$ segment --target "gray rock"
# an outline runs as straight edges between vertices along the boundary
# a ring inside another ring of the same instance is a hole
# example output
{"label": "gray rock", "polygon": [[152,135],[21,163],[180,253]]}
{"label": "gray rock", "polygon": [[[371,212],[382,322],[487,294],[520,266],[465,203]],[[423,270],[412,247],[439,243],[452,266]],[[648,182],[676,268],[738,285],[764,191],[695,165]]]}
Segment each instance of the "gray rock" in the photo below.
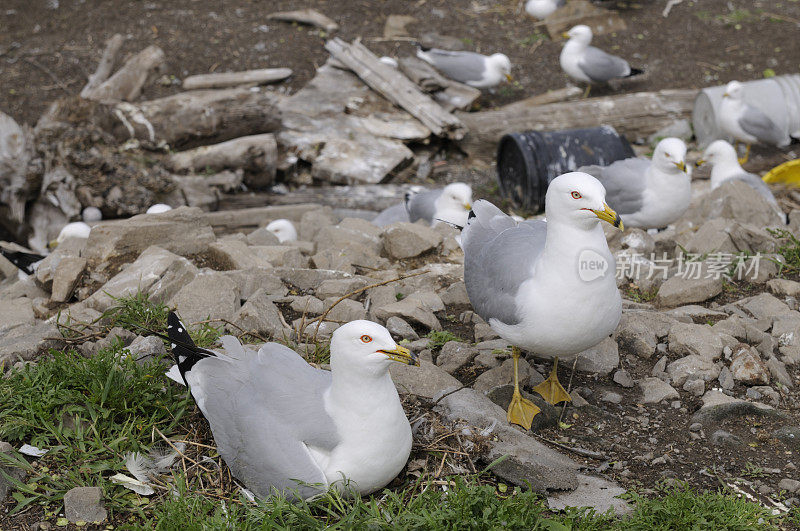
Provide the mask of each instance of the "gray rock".
{"label": "gray rock", "polygon": [[655,312],[635,311],[623,313],[617,331],[617,341],[623,352],[630,352],[641,358],[648,359],[653,355],[659,339],[667,336],[671,327],[678,321],[661,313]]}
{"label": "gray rock", "polygon": [[615,392],[611,391],[603,391],[600,396],[601,401],[610,403],[617,404],[621,403],[622,399],[621,395]]}
{"label": "gray rock", "polygon": [[691,423],[697,422],[707,425],[720,422],[725,419],[735,417],[741,417],[749,415],[758,416],[770,416],[782,418],[786,415],[765,404],[757,403],[734,398],[726,395],[719,391],[713,389],[706,392],[706,394],[702,397],[703,405],[692,417]]}
{"label": "gray rock", "polygon": [[267,269],[272,268],[273,264],[264,256],[257,255],[253,249],[244,241],[234,238],[227,237],[212,243],[208,246],[208,252],[211,259],[218,263],[223,264],[225,269],[245,269],[258,267]]}
{"label": "gray rock", "polygon": [[700,255],[711,255],[712,253],[737,254],[739,251],[733,242],[729,233],[731,225],[734,224],[729,220],[717,218],[715,219],[710,219],[701,225],[697,231],[691,235],[688,242],[685,247],[688,252]]}
{"label": "gray rock", "polygon": [[771,387],[769,386],[754,386],[747,389],[746,393],[746,397],[758,400],[764,399],[769,400],[772,406],[777,407],[780,403],[780,394]]}
{"label": "gray rock", "polygon": [[421,304],[417,301],[408,299],[405,299],[383,306],[374,309],[374,316],[383,321],[393,316],[397,316],[418,324],[422,325],[431,330],[441,330],[442,328],[438,320],[431,310]]}
{"label": "gray rock", "polygon": [[[521,395],[526,399],[531,401],[540,409],[539,413],[534,416],[531,426],[531,431],[535,433],[543,429],[557,426],[559,421],[560,412],[560,408],[550,404],[543,399],[540,395],[528,393],[523,389],[521,389]],[[487,397],[504,410],[507,411],[512,399],[514,387],[513,384],[506,384],[494,388],[485,394]]]}
{"label": "gray rock", "polygon": [[26,325],[33,325],[36,321],[33,309],[33,301],[25,296],[8,301],[3,300],[0,306],[0,335],[19,326]]}
{"label": "gray rock", "polygon": [[86,244],[86,239],[73,237],[65,240],[40,262],[34,275],[35,280],[41,287],[47,291],[52,291],[52,283],[57,270],[61,267],[61,262],[66,258],[80,256],[84,249]]}
{"label": "gray rock", "polygon": [[340,297],[330,297],[323,302],[326,308],[332,308],[325,319],[342,323],[346,323],[351,321],[365,319],[366,317],[366,311],[363,304],[351,299],[345,299],[338,302],[337,306],[332,306]]}
{"label": "gray rock", "polygon": [[670,278],[663,283],[659,289],[655,301],[658,306],[667,308],[705,301],[714,297],[722,292],[722,278],[705,278],[702,273],[699,278],[686,277],[677,275]]}
{"label": "gray rock", "polygon": [[386,327],[393,336],[394,336],[413,341],[419,339],[419,336],[413,328],[413,327],[400,317],[393,316],[386,319]]}
{"label": "gray rock", "polygon": [[434,249],[442,242],[442,235],[430,227],[414,223],[401,222],[393,224],[386,228],[383,234],[384,247],[390,258],[398,260],[412,258],[418,256]]}
{"label": "gray rock", "polygon": [[705,392],[705,384],[704,380],[700,379],[689,379],[683,384],[683,389],[688,392],[695,396],[702,396]]}
{"label": "gray rock", "polygon": [[721,357],[723,346],[721,338],[708,325],[700,325],[681,323],[676,323],[670,330],[668,338],[670,351],[681,356],[696,355],[708,361],[713,361]]}
{"label": "gray rock", "polygon": [[479,351],[472,346],[466,343],[455,341],[448,341],[442,348],[436,360],[437,365],[450,374],[453,374],[470,363],[478,355]]}
{"label": "gray rock", "polygon": [[212,229],[200,208],[180,207],[156,216],[144,214],[122,220],[102,222],[93,228],[87,241],[84,255],[88,262],[90,269],[107,267],[113,257],[120,256],[135,255],[152,246],[157,246],[180,255],[196,254],[205,250],[209,244],[216,239]]}
{"label": "gray rock", "polygon": [[355,272],[357,266],[361,266],[375,270],[381,270],[389,267],[389,261],[379,256],[377,252],[367,246],[356,243],[350,243],[340,248],[334,247],[321,249],[311,257],[311,262],[316,268],[346,272],[351,274]]}
{"label": "gray rock", "polygon": [[689,378],[696,379],[701,379],[704,381],[711,381],[719,376],[720,370],[720,365],[696,355],[689,355],[672,362],[668,364],[666,370],[670,377],[673,385],[681,387]]}
{"label": "gray rock", "polygon": [[91,296],[84,301],[87,306],[98,311],[104,311],[116,303],[113,299],[134,295],[139,291],[150,293],[157,300],[166,301],[176,294],[178,290],[191,281],[197,274],[198,269],[186,259],[160,247],[153,246],[147,248],[135,261],[107,282]]}
{"label": "gray rock", "polygon": [[332,297],[338,298],[363,288],[371,282],[366,277],[356,276],[346,278],[325,280],[314,290],[317,297],[323,300]]}
{"label": "gray rock", "polygon": [[68,300],[79,281],[83,275],[87,262],[85,258],[69,256],[62,259],[53,276],[51,300],[58,302],[64,302]]}
{"label": "gray rock", "polygon": [[469,305],[470,303],[466,290],[465,285],[463,281],[459,281],[450,285],[445,291],[441,293],[441,298],[443,303],[448,306],[454,305],[461,306]]}
{"label": "gray rock", "polygon": [[728,367],[722,367],[719,374],[718,379],[721,389],[729,391],[733,389],[735,384],[733,377]]}
{"label": "gray rock", "polygon": [[250,247],[251,252],[259,258],[267,261],[275,266],[282,267],[307,268],[309,260],[304,256],[298,248],[288,245],[257,245]]}
{"label": "gray rock", "polygon": [[240,299],[236,284],[221,272],[211,271],[200,273],[190,282],[178,291],[170,301],[170,305],[176,307],[178,313],[186,325],[212,318],[234,320],[239,309]]}
{"label": "gray rock", "polygon": [[[272,270],[260,268],[250,268],[252,269],[227,271],[221,273],[226,277],[233,281],[237,288],[241,300],[247,300],[257,291],[262,290],[277,298],[285,296],[288,292],[288,290],[280,278],[274,274]],[[166,284],[168,277],[167,273],[163,279],[162,283]],[[171,295],[165,299],[171,298]],[[196,276],[196,272],[192,277]]]}
{"label": "gray rock", "polygon": [[797,298],[800,297],[800,282],[798,282],[786,279],[772,279],[767,282],[767,287],[771,293],[779,297],[784,297],[788,296]]}
{"label": "gray rock", "polygon": [[634,386],[633,380],[627,370],[621,369],[614,372],[613,379],[614,382],[626,388],[630,388]]}
{"label": "gray rock", "polygon": [[343,220],[338,226],[323,226],[314,237],[312,241],[317,244],[317,252],[327,249],[343,250],[352,245],[362,246],[368,252],[379,255],[383,246],[380,236],[380,229],[367,221],[351,218]]}
{"label": "gray rock", "polygon": [[794,479],[788,478],[783,478],[778,484],[778,488],[787,492],[792,493],[800,493],[800,481]]}
{"label": "gray rock", "polygon": [[52,322],[39,322],[35,324],[28,324],[16,327],[0,336],[0,367],[7,369],[18,360],[33,360],[41,353],[53,349],[63,349],[66,345],[63,340],[52,338],[60,338],[61,334],[57,327]]}
{"label": "gray rock", "polygon": [[756,319],[767,319],[771,322],[776,317],[788,314],[792,311],[786,304],[768,293],[761,293],[759,295],[738,301],[736,305],[744,310]]}
{"label": "gray rock", "polygon": [[163,358],[168,356],[164,343],[158,336],[137,336],[126,348],[132,357],[139,363],[147,363],[154,360]]}
{"label": "gray rock", "polygon": [[671,309],[666,311],[665,314],[679,319],[684,318],[689,318],[690,322],[696,319],[699,320],[704,320],[721,317],[727,317],[727,313],[697,305],[687,305]]}
{"label": "gray rock", "polygon": [[[477,391],[485,393],[496,387],[513,382],[513,359],[506,359],[500,366],[482,373],[475,381],[472,387]],[[518,371],[519,381],[523,382],[530,377],[531,372],[535,372],[524,358],[520,357],[518,364]]]}
{"label": "gray rock", "polygon": [[755,284],[764,284],[770,279],[778,275],[779,271],[778,263],[782,263],[784,259],[781,255],[766,254],[764,255],[751,257],[738,263],[732,275],[732,279],[746,281]]}
{"label": "gray rock", "polygon": [[307,291],[316,290],[325,280],[336,279],[350,278],[354,275],[334,270],[314,269],[288,268],[276,268],[271,271],[275,275],[279,277],[282,281],[291,285],[302,291]]}
{"label": "gray rock", "polygon": [[546,499],[548,506],[551,510],[558,511],[571,507],[591,507],[600,513],[605,513],[611,508],[616,515],[623,515],[631,513],[633,509],[629,503],[617,497],[627,491],[614,482],[597,477],[579,474],[578,478],[579,484],[575,490],[550,496]]}
{"label": "gray rock", "polygon": [[440,297],[434,291],[416,291],[406,297],[407,300],[418,301],[420,305],[434,312],[444,311],[445,307]]}
{"label": "gray rock", "polygon": [[701,423],[695,422],[697,423],[694,423],[689,426],[689,430],[692,432],[699,432],[703,430],[703,426]]}
{"label": "gray rock", "polygon": [[[261,246],[264,245],[266,246],[279,245],[280,241],[276,235],[264,227],[260,227],[246,236],[247,243],[252,246],[257,245]],[[307,212],[304,216],[307,214],[311,214],[311,212]]]}
{"label": "gray rock", "polygon": [[63,498],[65,515],[69,522],[74,523],[81,521],[84,522],[101,522],[106,520],[107,516],[107,512],[103,506],[102,491],[101,487],[75,487],[66,492]]}
{"label": "gray rock", "polygon": [[486,323],[477,323],[474,327],[474,338],[476,342],[479,342],[499,338],[499,335]]}
{"label": "gray rock", "polygon": [[722,445],[736,447],[741,446],[745,443],[741,438],[727,431],[723,430],[716,430],[711,434],[710,439],[711,443],[715,445],[722,446]]}
{"label": "gray rock", "polygon": [[577,355],[577,359],[576,370],[595,374],[606,375],[610,373],[619,366],[619,356],[617,343],[613,338],[607,337],[597,345],[582,352]]}
{"label": "gray rock", "polygon": [[772,357],[766,360],[766,365],[771,375],[776,381],[785,386],[790,388],[794,386],[792,379],[787,370],[785,364],[780,361],[775,357]]}
{"label": "gray rock", "polygon": [[390,365],[390,372],[393,382],[400,393],[406,393],[430,399],[446,391],[461,387],[461,382],[431,362],[421,360],[420,367],[411,366],[394,363]]}
{"label": "gray rock", "polygon": [[250,331],[275,339],[282,339],[290,337],[291,331],[284,326],[280,311],[273,301],[273,297],[264,290],[259,290],[251,296],[243,306],[229,319],[242,330],[227,324],[226,329],[232,333],[239,334],[241,330]]}
{"label": "gray rock", "polygon": [[666,374],[666,368],[668,360],[668,356],[663,356],[655,363],[651,372],[652,376],[660,377],[661,374]]}
{"label": "gray rock", "polygon": [[748,385],[765,385],[769,384],[770,378],[769,371],[754,348],[740,343],[740,347],[734,351],[732,360],[730,366],[731,373],[734,379]]}
{"label": "gray rock", "polygon": [[[318,341],[329,340],[332,334],[341,324],[328,321],[321,322],[317,321],[309,322],[309,319],[296,318],[291,324],[291,329],[297,332],[298,338],[311,343]],[[287,330],[287,335],[291,332]]]}
{"label": "gray rock", "polygon": [[492,473],[513,484],[525,487],[530,486],[534,491],[543,493],[549,490],[572,490],[578,487],[577,472],[579,465],[567,457],[553,450],[529,436],[509,426],[506,420],[506,412],[481,393],[467,388],[448,395],[440,400],[435,410],[451,421],[463,422],[471,426],[486,427],[494,426],[489,451],[485,461],[490,462],[503,456],[508,456],[492,468]]}
{"label": "gray rock", "polygon": [[648,377],[638,382],[643,394],[641,401],[643,404],[658,403],[668,399],[674,399],[679,398],[679,393],[671,386],[658,378],[652,377]]}
{"label": "gray rock", "polygon": [[[771,204],[758,194],[754,194],[751,187],[742,181],[729,181],[708,193],[700,204],[695,215],[700,219],[706,219],[721,218],[738,220],[759,227],[769,226],[773,227],[782,225],[783,221],[774,210]],[[693,213],[689,211],[686,216],[691,217]]]}
{"label": "gray rock", "polygon": [[291,296],[290,308],[295,311],[305,315],[316,316],[322,314],[325,309],[324,303],[316,297],[309,295],[305,295],[303,296]]}
{"label": "gray rock", "polygon": [[323,227],[332,226],[336,224],[337,220],[333,213],[333,210],[327,206],[314,209],[304,213],[301,218],[300,222],[297,227],[299,239],[313,241],[318,233]]}
{"label": "gray rock", "polygon": [[24,297],[28,298],[32,300],[41,297],[47,297],[48,293],[38,286],[34,280],[34,277],[28,276],[18,278],[18,269],[14,266],[14,276],[0,284],[0,300],[9,300]]}
{"label": "gray rock", "polygon": [[800,313],[793,310],[792,312],[782,315],[774,319],[771,334],[778,342],[779,346],[789,346],[800,345]]}

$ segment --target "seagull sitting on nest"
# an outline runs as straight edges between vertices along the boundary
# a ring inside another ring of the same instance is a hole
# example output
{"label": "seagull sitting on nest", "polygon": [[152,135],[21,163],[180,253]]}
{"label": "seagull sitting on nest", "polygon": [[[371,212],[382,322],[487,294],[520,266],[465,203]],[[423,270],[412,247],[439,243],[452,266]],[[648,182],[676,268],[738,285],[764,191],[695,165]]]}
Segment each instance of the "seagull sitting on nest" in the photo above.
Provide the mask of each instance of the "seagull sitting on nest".
{"label": "seagull sitting on nest", "polygon": [[292,222],[286,219],[278,219],[269,223],[266,227],[268,231],[273,233],[278,238],[280,243],[295,241],[297,241],[298,237],[297,231]]}
{"label": "seagull sitting on nest", "polygon": [[791,140],[764,112],[744,101],[744,87],[739,81],[730,81],[727,86],[720,105],[717,119],[719,127],[723,133],[733,138],[738,142],[744,142],[746,146],[746,154],[739,162],[743,164],[748,160],[752,143],[760,143],[779,147],[783,147],[790,144]]}
{"label": "seagull sitting on nest", "polygon": [[384,226],[403,221],[408,222],[424,221],[432,226],[442,222],[462,227],[466,224],[472,201],[472,190],[469,184],[459,182],[449,184],[442,189],[414,193],[410,192],[406,194],[404,203],[392,206],[384,210],[373,219],[372,223],[378,226]]}
{"label": "seagull sitting on nest", "polygon": [[591,28],[585,25],[576,25],[562,36],[569,39],[565,44],[560,55],[560,65],[567,75],[577,81],[588,84],[583,97],[588,96],[592,84],[606,83],[612,79],[629,77],[644,73],[641,69],[631,68],[627,61],[617,56],[612,55],[590,45],[593,36]]}
{"label": "seagull sitting on nest", "polygon": [[467,51],[453,51],[423,47],[418,44],[417,57],[429,63],[446,76],[454,80],[479,89],[497,86],[504,80],[512,81],[510,60],[505,54],[497,53],[489,56]]}
{"label": "seagull sitting on nest", "polygon": [[411,429],[388,370],[392,361],[419,366],[418,358],[408,350],[396,344],[384,327],[369,321],[359,320],[343,325],[334,332],[331,341],[331,371],[317,369],[307,364],[296,352],[279,343],[266,343],[257,350],[242,344],[232,336],[221,337],[224,353],[197,348],[176,315],[170,312],[167,331],[180,374],[209,423],[219,452],[235,476],[261,498],[277,493],[290,497],[307,498],[331,486],[345,491],[349,487],[362,494],[374,492],[389,483],[405,467],[412,444]]}
{"label": "seagull sitting on nest", "polygon": [[702,157],[695,163],[698,167],[707,163],[711,165],[711,189],[714,190],[727,181],[742,181],[747,184],[772,205],[783,221],[786,222],[786,215],[780,208],[768,185],[757,175],[750,173],[743,169],[738,160],[735,148],[724,140],[718,140],[711,143],[706,149]]}
{"label": "seagull sitting on nest", "polygon": [[598,166],[588,166],[577,169],[596,177],[606,189],[606,201],[621,217],[626,226],[645,229],[666,227],[680,218],[688,208],[691,201],[691,179],[686,170],[685,158],[687,149],[685,143],[681,139],[669,137],[660,141],[656,147],[651,160],[643,157],[637,157],[620,160],[604,167]]}
{"label": "seagull sitting on nest", "polygon": [[550,403],[571,400],[557,378],[557,358],[579,353],[597,344],[614,331],[621,317],[621,298],[615,282],[615,261],[609,249],[600,221],[606,221],[622,229],[621,219],[605,202],[605,191],[601,183],[586,173],[572,172],[557,177],[549,185],[546,196],[546,221],[540,220],[518,223],[487,201],[477,200],[462,235],[465,286],[474,310],[504,339],[511,343],[514,362],[514,393],[508,412],[508,421],[529,428],[540,408],[520,395],[517,368],[521,347],[536,354],[555,357],[553,370],[549,378],[534,388]]}

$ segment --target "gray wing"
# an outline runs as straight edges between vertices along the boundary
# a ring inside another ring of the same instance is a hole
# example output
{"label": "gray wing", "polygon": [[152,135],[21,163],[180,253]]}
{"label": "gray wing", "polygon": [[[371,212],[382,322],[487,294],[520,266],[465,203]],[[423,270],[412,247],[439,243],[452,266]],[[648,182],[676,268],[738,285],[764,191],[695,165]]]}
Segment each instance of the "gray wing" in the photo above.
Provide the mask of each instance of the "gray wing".
{"label": "gray wing", "polygon": [[559,9],[560,8],[566,5],[566,0],[558,0],[556,1],[556,5]]}
{"label": "gray wing", "polygon": [[371,221],[375,225],[381,227],[393,224],[399,222],[406,222],[410,221],[408,212],[405,204],[401,203],[383,210]]}
{"label": "gray wing", "polygon": [[650,167],[651,161],[645,158],[630,158],[615,162],[605,167],[597,166],[588,166],[580,168],[576,171],[588,173],[598,179],[606,189],[606,203],[620,215],[631,214],[639,211],[643,205],[645,186],[645,174]]}
{"label": "gray wing", "polygon": [[432,60],[435,67],[448,77],[455,80],[463,83],[479,81],[483,78],[485,67],[485,57],[474,52],[462,51],[451,51],[432,48],[425,51]]}
{"label": "gray wing", "polygon": [[595,47],[589,46],[585,51],[583,57],[578,63],[579,68],[593,81],[598,82],[604,82],[614,78],[626,77],[630,74],[631,70],[628,62],[621,58],[607,53]]}
{"label": "gray wing", "polygon": [[780,146],[788,143],[788,140],[780,129],[768,116],[759,109],[750,105],[746,105],[743,115],[739,118],[738,122],[741,128],[747,133],[755,137],[761,142],[776,146]]}
{"label": "gray wing", "polygon": [[326,414],[322,396],[331,383],[331,373],[310,367],[295,351],[276,343],[265,344],[259,351],[245,350],[235,338],[226,335],[222,340],[226,355],[201,359],[187,374],[187,381],[202,412],[209,422],[219,452],[235,476],[260,497],[265,497],[277,490],[292,498],[294,488],[303,499],[319,492],[318,488],[300,485],[297,481],[312,484],[325,482],[324,473],[310,455],[307,446],[331,451],[338,443],[339,437],[333,420]]}
{"label": "gray wing", "polygon": [[443,190],[435,190],[431,191],[427,191],[414,194],[408,197],[406,201],[406,207],[408,211],[408,215],[411,222],[415,222],[421,220],[431,223],[436,213],[435,202],[441,194]]}
{"label": "gray wing", "polygon": [[507,324],[515,324],[521,321],[517,314],[515,297],[521,284],[528,279],[533,264],[543,250],[546,237],[546,222],[538,220],[518,223],[487,201],[479,200],[474,203],[472,211],[475,215],[470,217],[462,233],[462,246],[465,254],[464,269],[465,286],[471,303],[476,312],[486,321],[493,318]]}

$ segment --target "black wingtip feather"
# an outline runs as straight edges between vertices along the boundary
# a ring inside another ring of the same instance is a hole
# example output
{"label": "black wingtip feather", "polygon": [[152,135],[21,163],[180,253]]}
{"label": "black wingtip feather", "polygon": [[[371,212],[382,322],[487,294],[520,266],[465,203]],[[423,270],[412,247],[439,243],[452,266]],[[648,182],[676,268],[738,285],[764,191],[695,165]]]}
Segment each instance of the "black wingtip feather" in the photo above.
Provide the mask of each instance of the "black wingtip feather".
{"label": "black wingtip feather", "polygon": [[4,248],[0,248],[0,253],[13,264],[18,268],[30,276],[35,272],[32,265],[44,259],[46,257],[41,255],[19,251],[12,251]]}
{"label": "black wingtip feather", "polygon": [[635,68],[631,68],[629,75],[626,77],[630,77],[638,75],[644,74],[645,71],[643,69]]}
{"label": "black wingtip feather", "polygon": [[195,363],[210,356],[214,356],[213,352],[196,346],[188,332],[185,326],[174,312],[169,312],[168,317],[167,335],[171,343],[172,353],[181,375],[187,385],[185,374],[192,369]]}

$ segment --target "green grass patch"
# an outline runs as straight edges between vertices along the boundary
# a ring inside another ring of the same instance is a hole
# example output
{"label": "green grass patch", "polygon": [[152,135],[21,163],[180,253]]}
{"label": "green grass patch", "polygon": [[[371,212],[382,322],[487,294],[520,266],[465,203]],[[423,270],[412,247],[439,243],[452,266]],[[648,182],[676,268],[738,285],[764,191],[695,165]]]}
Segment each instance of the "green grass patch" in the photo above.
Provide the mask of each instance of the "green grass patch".
{"label": "green grass patch", "polygon": [[784,229],[779,229],[766,228],[768,233],[781,241],[777,251],[784,259],[784,263],[779,263],[779,273],[784,275],[787,274],[794,274],[800,272],[800,240],[791,231]]}
{"label": "green grass patch", "polygon": [[450,332],[445,330],[441,331],[431,331],[426,337],[429,339],[428,346],[434,353],[438,353],[445,344],[450,341],[462,341],[462,339]]}

